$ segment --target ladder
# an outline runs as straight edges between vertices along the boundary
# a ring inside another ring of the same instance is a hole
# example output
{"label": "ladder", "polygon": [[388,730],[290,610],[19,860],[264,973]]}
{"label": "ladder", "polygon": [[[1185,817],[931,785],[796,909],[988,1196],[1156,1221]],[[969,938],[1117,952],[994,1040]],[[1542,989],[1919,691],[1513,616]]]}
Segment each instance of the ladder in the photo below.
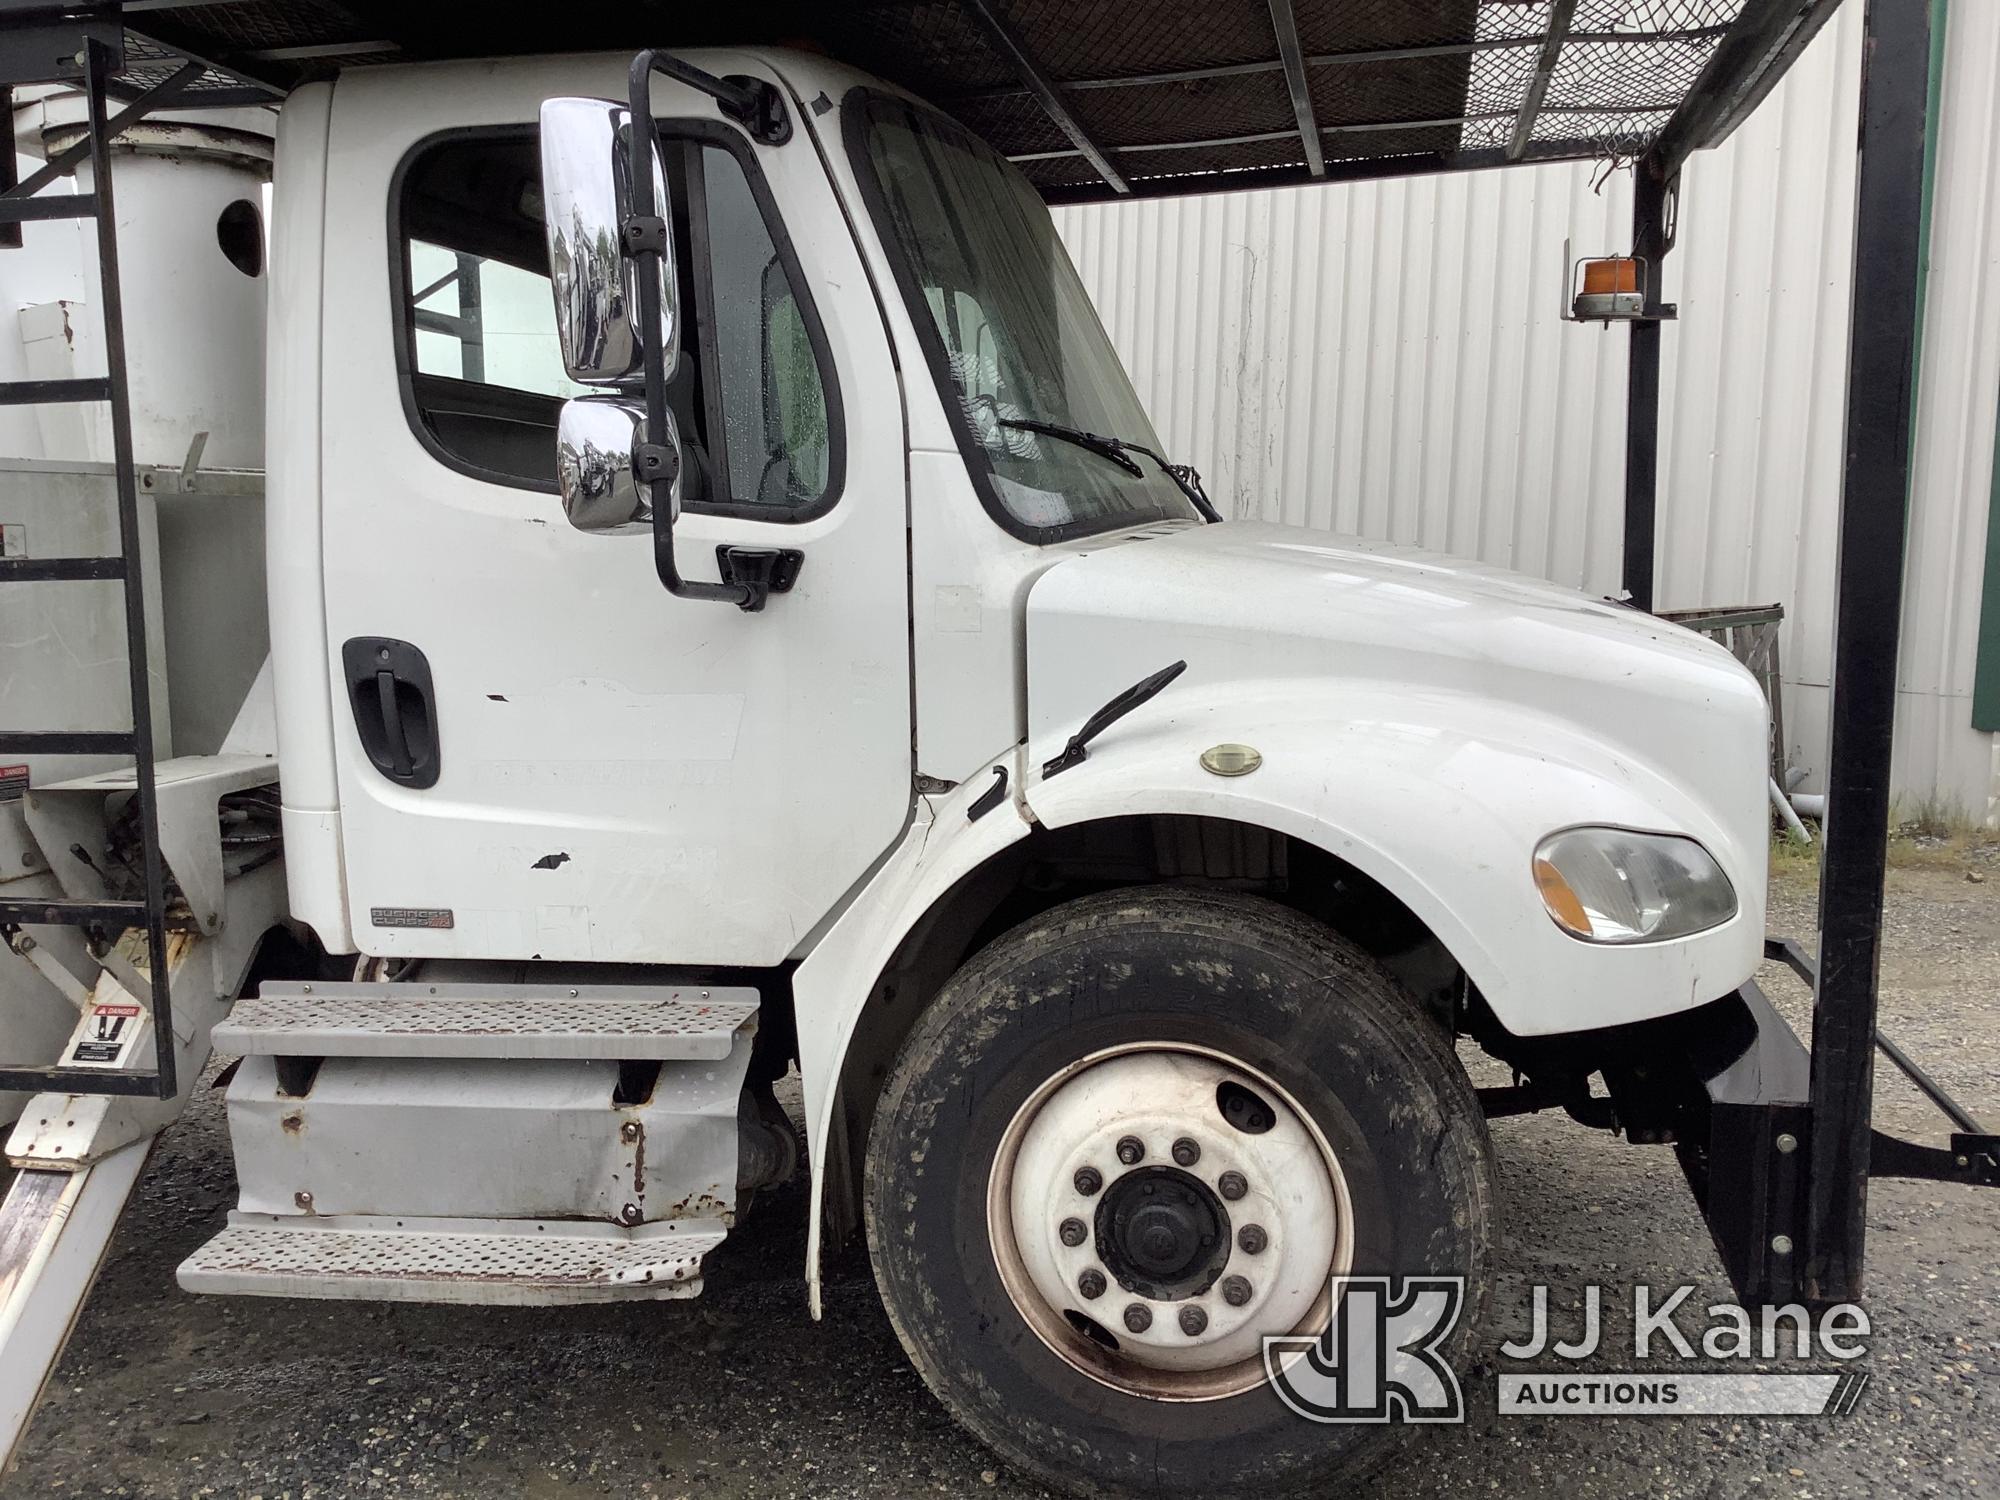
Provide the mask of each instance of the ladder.
{"label": "ladder", "polygon": [[[84,928],[103,944],[132,928],[145,929],[149,993],[132,997],[151,1012],[154,1052],[153,1066],[29,1066],[0,1058],[0,1090],[175,1097],[177,1084],[168,972],[166,875],[159,834],[140,527],[131,428],[115,220],[110,141],[133,111],[129,109],[107,127],[107,83],[122,61],[114,36],[85,27],[75,61],[87,97],[88,139],[51,159],[44,168],[0,195],[0,226],[15,243],[22,222],[63,218],[95,218],[107,372],[100,378],[0,382],[0,405],[107,402],[110,412],[120,547],[117,556],[0,559],[0,583],[117,582],[122,586],[132,724],[130,730],[46,731],[0,728],[0,755],[128,755],[133,761],[142,895],[139,899],[0,899],[0,930],[11,942],[20,926],[64,924]],[[86,156],[92,165],[92,193],[31,196]],[[66,71],[56,82],[75,82],[77,73]]]}

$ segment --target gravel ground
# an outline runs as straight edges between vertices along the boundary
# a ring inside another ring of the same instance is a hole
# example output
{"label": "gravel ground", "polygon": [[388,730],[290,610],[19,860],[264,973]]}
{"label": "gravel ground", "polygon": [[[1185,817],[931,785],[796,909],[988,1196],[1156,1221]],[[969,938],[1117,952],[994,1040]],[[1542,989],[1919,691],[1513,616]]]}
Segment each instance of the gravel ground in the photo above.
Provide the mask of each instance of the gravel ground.
{"label": "gravel ground", "polygon": [[[170,1134],[147,1172],[16,1468],[0,1486],[4,1500],[73,1495],[328,1497],[381,1493],[438,1496],[1036,1495],[951,1424],[908,1366],[878,1305],[864,1254],[850,1248],[832,1264],[824,1322],[808,1320],[800,1276],[805,1200],[797,1184],[764,1205],[714,1258],[700,1300],[603,1308],[488,1310],[190,1297],[173,1287],[173,1266],[220,1225],[234,1192],[219,1095],[206,1094]],[[1432,1430],[1359,1494],[1369,1497],[1563,1493],[1566,1500],[1638,1495],[1750,1496],[2000,1495],[2000,1400],[1986,1373],[2000,1362],[1994,1245],[2000,1238],[2000,1192],[1878,1181],[1871,1196],[1869,1389],[1845,1420],[1497,1418],[1491,1380],[1473,1381],[1466,1425]],[[1631,1365],[1611,1311],[1635,1283],[1696,1286],[1693,1307],[1729,1296],[1708,1239],[1669,1153],[1587,1133],[1558,1115],[1497,1122],[1503,1208],[1496,1341],[1527,1329],[1529,1285],[1546,1281],[1555,1309],[1577,1307],[1588,1283],[1606,1288],[1608,1369]],[[1883,1025],[1962,1099],[2000,1112],[2000,867],[1940,853],[1926,866],[1895,871],[1887,923]],[[1877,1123],[1934,1141],[1940,1121],[1886,1067],[1878,1073]],[[1792,868],[1774,881],[1772,931],[1811,935],[1811,872]],[[1803,1030],[1803,988],[1773,969],[1764,984]]]}

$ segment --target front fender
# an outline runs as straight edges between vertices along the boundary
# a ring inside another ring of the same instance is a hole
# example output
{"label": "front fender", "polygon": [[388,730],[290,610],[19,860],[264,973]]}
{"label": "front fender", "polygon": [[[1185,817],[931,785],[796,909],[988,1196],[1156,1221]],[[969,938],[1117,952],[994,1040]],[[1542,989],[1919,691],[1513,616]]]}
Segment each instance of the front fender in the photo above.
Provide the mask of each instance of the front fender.
{"label": "front fender", "polygon": [[[820,1253],[823,1230],[827,1156],[838,1087],[848,1047],[878,981],[907,934],[956,884],[1032,831],[1019,796],[1025,761],[1017,746],[947,793],[923,797],[917,819],[868,883],[793,973],[793,989],[811,1179],[807,1274],[812,1316],[821,1314]],[[968,809],[994,785],[996,767],[1007,771],[1010,794],[975,822]]]}
{"label": "front fender", "polygon": [[[1051,827],[1134,814],[1186,814],[1231,819],[1294,836],[1351,864],[1402,900],[1460,963],[1507,1030],[1524,1037],[1587,1030],[1679,1012],[1729,993],[1752,974],[1761,957],[1766,844],[1744,838],[1737,809],[1712,810],[1643,761],[1569,723],[1525,709],[1458,694],[1329,689],[1323,694],[1288,680],[1181,693],[1175,686],[1101,736],[1082,766],[1045,781],[1033,773],[1023,796],[1037,821]],[[1729,923],[1682,940],[1617,947],[1582,943],[1557,928],[1535,893],[1532,850],[1547,833],[1581,823],[1691,835],[1712,853],[1737,890],[1739,912]],[[1201,768],[1199,753],[1217,743],[1248,743],[1263,757],[1257,771],[1223,778]],[[1061,747],[1054,735],[1028,748],[1036,767]]]}
{"label": "front fender", "polygon": [[[1560,719],[1449,692],[1370,692],[1346,683],[1321,692],[1289,679],[1200,690],[1177,683],[1100,735],[1081,764],[1045,780],[1039,767],[1063,747],[1056,733],[994,761],[1009,771],[1010,797],[975,823],[965,813],[993,782],[991,765],[926,805],[926,813],[793,975],[813,1187],[807,1273],[816,1317],[826,1161],[842,1064],[863,1011],[902,940],[955,885],[1041,825],[1052,828],[1133,815],[1196,815],[1237,821],[1299,838],[1356,867],[1407,905],[1463,967],[1507,1030],[1523,1037],[1589,1030],[1688,1010],[1735,990],[1761,960],[1766,846],[1743,835],[1741,810],[1712,810],[1646,763]],[[1739,911],[1727,924],[1683,940],[1621,947],[1584,944],[1562,933],[1543,908],[1532,881],[1531,852],[1546,833],[1584,822],[1690,835],[1706,846],[1736,887]],[[1200,767],[1199,753],[1217,743],[1248,743],[1263,757],[1257,771],[1219,778]]]}

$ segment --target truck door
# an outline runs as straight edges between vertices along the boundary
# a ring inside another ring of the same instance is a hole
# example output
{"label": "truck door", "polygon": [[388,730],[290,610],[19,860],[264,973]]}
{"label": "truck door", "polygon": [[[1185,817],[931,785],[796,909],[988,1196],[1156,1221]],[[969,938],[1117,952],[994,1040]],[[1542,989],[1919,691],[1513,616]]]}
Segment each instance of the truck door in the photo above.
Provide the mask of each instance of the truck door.
{"label": "truck door", "polygon": [[[543,60],[346,75],[336,86],[329,146],[328,229],[324,307],[322,555],[346,899],[357,946],[370,953],[768,965],[789,955],[907,826],[912,794],[905,487],[899,386],[879,311],[835,195],[803,130],[782,147],[756,146],[703,96],[663,80],[656,86],[682,280],[682,372],[673,395],[688,471],[677,553],[686,577],[716,579],[722,547],[798,549],[797,584],[758,613],[668,596],[656,578],[648,535],[587,535],[568,526],[555,493],[554,421],[566,394],[546,269],[534,118],[545,96],[621,92],[622,62]],[[751,58],[704,59],[719,72],[755,71]]]}

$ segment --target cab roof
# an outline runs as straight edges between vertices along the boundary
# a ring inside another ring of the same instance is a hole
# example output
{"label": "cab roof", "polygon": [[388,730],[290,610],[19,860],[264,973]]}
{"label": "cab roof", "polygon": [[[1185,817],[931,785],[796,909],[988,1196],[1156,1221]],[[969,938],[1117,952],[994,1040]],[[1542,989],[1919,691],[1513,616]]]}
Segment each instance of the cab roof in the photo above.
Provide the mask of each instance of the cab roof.
{"label": "cab roof", "polygon": [[1172,195],[1333,179],[1432,173],[1558,159],[1652,159],[1661,172],[1725,138],[1772,88],[1839,0],[818,0],[702,8],[671,0],[631,0],[615,6],[480,6],[471,25],[464,7],[367,0],[217,0],[186,4],[123,0],[127,89],[135,94],[195,60],[208,64],[176,105],[250,102],[333,72],[389,62],[630,47],[780,44],[817,50],[898,84],[946,109],[1016,163],[1052,203]]}

